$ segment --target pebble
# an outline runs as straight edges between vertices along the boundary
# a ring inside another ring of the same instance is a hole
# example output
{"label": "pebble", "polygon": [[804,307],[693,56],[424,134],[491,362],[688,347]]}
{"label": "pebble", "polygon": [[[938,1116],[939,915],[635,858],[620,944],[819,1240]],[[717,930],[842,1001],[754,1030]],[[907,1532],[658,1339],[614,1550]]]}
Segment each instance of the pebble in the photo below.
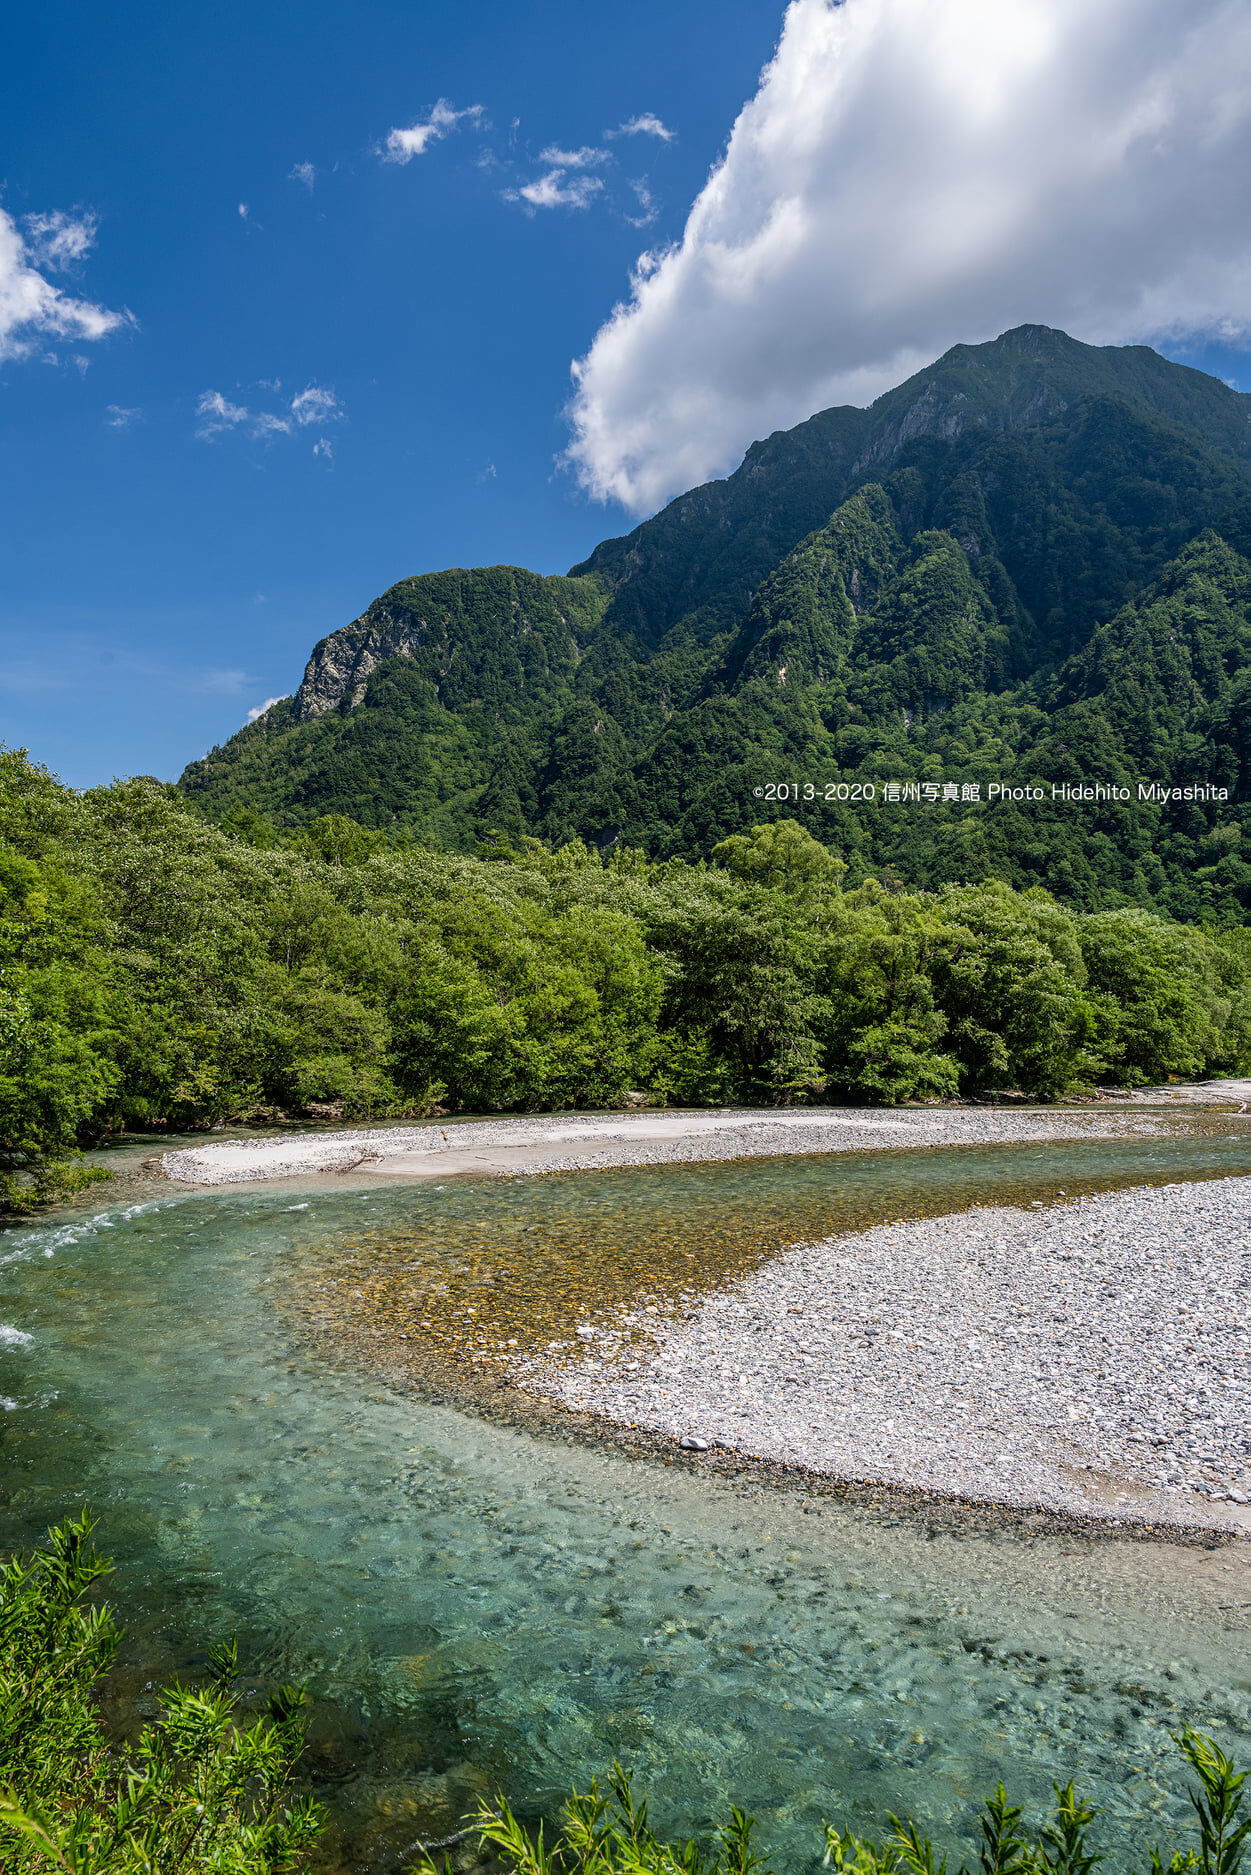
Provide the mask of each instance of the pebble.
{"label": "pebble", "polygon": [[[212,1186],[323,1172],[349,1172],[367,1162],[376,1173],[390,1156],[549,1146],[549,1150],[525,1165],[501,1162],[498,1169],[513,1176],[623,1166],[720,1161],[755,1156],[1010,1143],[1170,1131],[1176,1116],[1154,1118],[1126,1103],[1123,1111],[932,1107],[921,1109],[797,1109],[793,1118],[776,1109],[712,1110],[690,1115],[695,1130],[669,1138],[641,1137],[656,1113],[585,1112],[556,1115],[512,1115],[496,1120],[392,1126],[208,1143],[163,1154],[160,1164],[168,1178]],[[579,1123],[611,1124],[612,1134],[602,1145],[561,1143],[549,1137],[554,1128],[565,1131]],[[281,1142],[281,1163],[268,1164],[265,1157]]]}
{"label": "pebble", "polygon": [[[686,1449],[706,1449],[707,1444],[841,1478],[1128,1521],[1219,1522],[1216,1505],[1242,1506],[1251,1498],[1251,1177],[1132,1189],[1037,1208],[984,1208],[797,1246],[680,1316],[655,1319],[626,1343],[606,1338],[597,1372],[572,1352],[563,1361],[546,1354],[521,1364],[518,1382],[567,1406],[678,1439]],[[704,1446],[691,1445],[690,1424],[700,1425]]]}

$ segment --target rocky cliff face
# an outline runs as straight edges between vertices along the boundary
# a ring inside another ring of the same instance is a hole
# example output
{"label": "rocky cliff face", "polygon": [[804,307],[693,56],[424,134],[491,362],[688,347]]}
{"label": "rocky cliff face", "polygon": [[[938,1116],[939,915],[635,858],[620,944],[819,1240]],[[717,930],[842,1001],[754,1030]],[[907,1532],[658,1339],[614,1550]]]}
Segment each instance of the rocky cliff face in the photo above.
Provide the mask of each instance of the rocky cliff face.
{"label": "rocky cliff face", "polygon": [[425,641],[431,628],[425,617],[391,613],[379,602],[360,618],[319,642],[314,649],[292,703],[292,720],[296,723],[310,722],[347,701],[351,708],[362,702],[369,676],[379,665],[394,658],[411,656]]}
{"label": "rocky cliff face", "polygon": [[424,575],[401,582],[382,595],[362,616],[316,645],[291,708],[291,722],[303,725],[345,705],[352,710],[363,701],[373,671],[398,659],[411,660],[442,702],[468,704],[513,698],[572,673],[603,606],[603,593],[593,580],[535,575],[521,568],[495,567]]}

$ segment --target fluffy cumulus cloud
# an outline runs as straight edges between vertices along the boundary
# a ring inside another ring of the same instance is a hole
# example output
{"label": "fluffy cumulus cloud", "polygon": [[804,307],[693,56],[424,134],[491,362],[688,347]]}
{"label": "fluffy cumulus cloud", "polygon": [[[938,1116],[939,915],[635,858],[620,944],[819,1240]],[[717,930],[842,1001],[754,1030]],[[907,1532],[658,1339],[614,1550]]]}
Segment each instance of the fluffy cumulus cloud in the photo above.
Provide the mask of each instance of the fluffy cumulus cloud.
{"label": "fluffy cumulus cloud", "polygon": [[1251,110],[1251,8],[1236,0],[962,0],[791,0],[777,50],[673,247],[640,258],[628,301],[618,306],[575,369],[570,459],[587,490],[640,512],[734,464],[748,442],[837,402],[865,402],[955,342],[981,340],[1022,322],[1048,323],[1101,343],[1212,333],[1235,339],[1251,335]]}
{"label": "fluffy cumulus cloud", "polygon": [[258,720],[279,702],[286,700],[285,696],[269,698],[259,705],[248,710],[246,720],[249,724]]}
{"label": "fluffy cumulus cloud", "polygon": [[0,209],[0,361],[46,354],[46,341],[53,337],[78,341],[100,339],[131,321],[128,314],[112,311],[63,290],[46,276],[70,270],[83,260],[95,240],[96,224],[90,215],[42,214],[29,216],[20,224]]}
{"label": "fluffy cumulus cloud", "polygon": [[[309,385],[274,409],[257,409],[232,401],[215,389],[205,390],[196,404],[197,436],[205,441],[230,432],[245,434],[257,439],[266,440],[312,427],[321,427],[342,419],[344,412],[334,394],[322,386]],[[275,394],[282,389],[278,381],[269,381],[257,387]],[[328,442],[324,448],[314,445],[314,452],[328,457],[331,453]]]}
{"label": "fluffy cumulus cloud", "polygon": [[483,106],[476,105],[457,110],[445,99],[439,99],[427,118],[406,128],[392,128],[379,153],[386,161],[405,165],[415,157],[425,154],[431,144],[445,136],[464,120],[477,121],[483,116]]}

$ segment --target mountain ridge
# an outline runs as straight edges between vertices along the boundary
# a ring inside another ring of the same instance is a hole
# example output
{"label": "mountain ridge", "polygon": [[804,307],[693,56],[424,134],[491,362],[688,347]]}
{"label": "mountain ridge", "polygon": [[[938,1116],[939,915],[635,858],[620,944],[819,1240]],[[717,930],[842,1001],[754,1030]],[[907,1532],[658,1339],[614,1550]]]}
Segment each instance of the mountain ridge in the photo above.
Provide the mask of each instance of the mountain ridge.
{"label": "mountain ridge", "polygon": [[[1200,427],[1210,445],[1240,462],[1251,463],[1251,397],[1197,370],[1166,361],[1148,347],[1094,347],[1048,327],[1026,325],[979,346],[958,345],[866,408],[839,405],[750,445],[739,468],[728,477],[687,491],[626,535],[603,542],[570,573],[609,575],[622,560],[631,561],[630,577],[637,580],[642,547],[663,538],[669,527],[696,521],[701,509],[709,515],[708,528],[720,531],[738,515],[740,493],[751,489],[751,506],[758,508],[762,481],[792,485],[788,503],[812,518],[795,533],[791,546],[826,518],[818,511],[838,462],[855,441],[861,451],[847,463],[845,493],[913,439],[947,429],[958,435],[975,421],[991,429],[984,382],[987,367],[1009,361],[1008,385],[991,406],[1015,420],[998,426],[1008,431],[1060,416],[1093,385],[1096,371],[1113,376],[1120,392],[1182,428]],[[820,490],[794,489],[795,474],[803,467],[822,470]],[[950,386],[946,407],[935,391],[946,381]],[[876,412],[879,436],[871,436]]]}
{"label": "mountain ridge", "polygon": [[[733,476],[691,491],[561,576],[510,568],[453,569],[400,582],[313,651],[299,691],[184,773],[183,789],[212,818],[246,806],[292,826],[329,811],[464,851],[485,837],[571,839],[691,856],[781,809],[755,791],[780,776],[975,782],[983,797],[940,827],[820,800],[808,815],[811,830],[846,856],[854,877],[889,864],[915,885],[968,876],[973,858],[1016,884],[1052,882],[1078,903],[1152,903],[1177,915],[1242,920],[1251,906],[1242,802],[1187,825],[1181,812],[1136,804],[1131,818],[987,815],[985,788],[1034,772],[1049,780],[1146,763],[1161,784],[1207,765],[1242,779],[1251,625],[1251,397],[1141,347],[1095,348],[1043,327],[1022,327],[982,346],[958,346],[865,409],[835,408],[754,444]],[[1137,718],[1125,702],[1134,654],[1161,678]],[[1078,852],[1084,838],[1105,857],[1093,871]],[[1062,719],[1084,752],[1046,732]]]}

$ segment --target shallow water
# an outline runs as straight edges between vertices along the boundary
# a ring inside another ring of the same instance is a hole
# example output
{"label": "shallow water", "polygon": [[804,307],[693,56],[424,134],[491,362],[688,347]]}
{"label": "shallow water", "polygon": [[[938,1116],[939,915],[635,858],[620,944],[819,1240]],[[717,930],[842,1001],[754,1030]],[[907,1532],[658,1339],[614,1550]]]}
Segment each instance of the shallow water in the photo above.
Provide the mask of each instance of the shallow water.
{"label": "shallow water", "polygon": [[392,1378],[403,1372],[427,1390],[451,1380],[453,1395],[489,1398],[511,1361],[590,1321],[616,1320],[639,1301],[661,1312],[746,1274],[787,1245],[975,1205],[1063,1201],[1116,1186],[1251,1172],[1251,1127],[1217,1120],[1179,1137],[1141,1120],[1119,1136],[1011,1146],[879,1150],[600,1170],[594,1173],[452,1182],[398,1204],[345,1213],[343,1227],[330,1233],[316,1226],[283,1287],[282,1304],[315,1345],[345,1353]]}
{"label": "shallow water", "polygon": [[[665,1828],[691,1829],[735,1800],[753,1809],[784,1867],[812,1866],[823,1816],[869,1827],[890,1808],[910,1810],[947,1845],[967,1833],[974,1800],[1000,1777],[1035,1804],[1075,1769],[1108,1812],[1105,1835],[1125,1846],[1143,1815],[1167,1848],[1186,1802],[1167,1728],[1194,1719],[1248,1752],[1251,1712],[1246,1553],[1067,1537],[971,1533],[705,1477],[522,1431],[397,1394],[309,1348],[281,1298],[305,1292],[348,1243],[422,1242],[422,1268],[442,1235],[450,1273],[471,1240],[524,1284],[527,1234],[550,1246],[560,1229],[595,1282],[624,1246],[698,1230],[729,1247],[754,1218],[757,1244],[789,1216],[792,1237],[813,1236],[818,1217],[908,1214],[994,1198],[1251,1170],[1247,1138],[1121,1141],[969,1152],[914,1152],[423,1186],[171,1196],[15,1230],[0,1237],[0,1390],[12,1404],[0,1423],[0,1541],[20,1544],[84,1502],[97,1510],[129,1639],[113,1709],[125,1719],[151,1703],[151,1680],[202,1660],[205,1641],[237,1628],[253,1676],[308,1677],[318,1696],[312,1768],[337,1817],[333,1850],[359,1867],[398,1868],[419,1837],[446,1834],[477,1796],[502,1787],[527,1815],[552,1810],[566,1786],[617,1757],[634,1765]],[[550,1249],[534,1252],[534,1288],[549,1289]]]}

